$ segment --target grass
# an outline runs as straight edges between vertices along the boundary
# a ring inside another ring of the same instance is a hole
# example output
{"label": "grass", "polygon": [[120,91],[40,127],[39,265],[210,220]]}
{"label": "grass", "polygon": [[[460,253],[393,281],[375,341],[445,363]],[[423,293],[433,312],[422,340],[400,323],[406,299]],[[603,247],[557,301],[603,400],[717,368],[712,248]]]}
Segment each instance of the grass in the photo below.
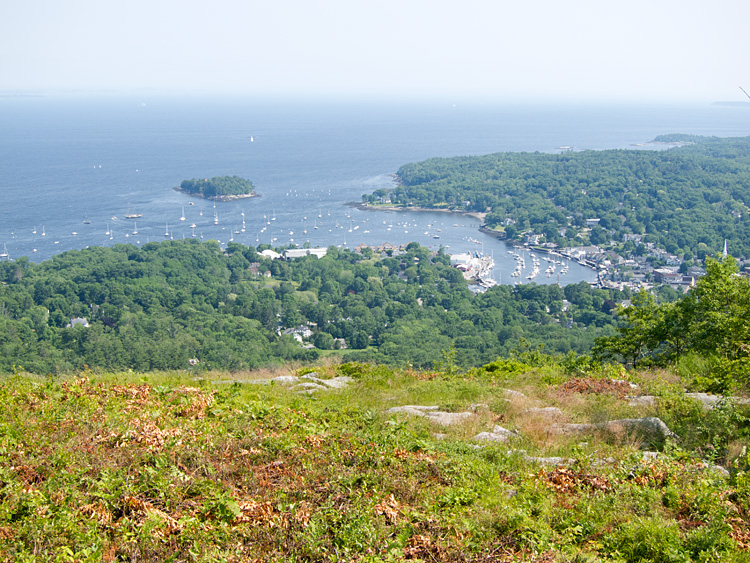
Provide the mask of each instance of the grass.
{"label": "grass", "polygon": [[[4,415],[0,424],[0,559],[11,561],[600,561],[748,561],[750,544],[750,476],[743,417],[740,412],[699,413],[677,396],[678,378],[649,373],[628,374],[646,390],[665,398],[650,410],[629,408],[624,399],[600,384],[596,393],[581,377],[573,382],[558,369],[473,371],[462,376],[353,364],[316,367],[321,378],[347,374],[355,380],[347,389],[302,396],[282,385],[218,384],[231,374],[152,373],[84,374],[68,379],[47,379],[19,374],[5,379],[0,386]],[[637,442],[552,435],[547,420],[524,412],[536,406],[559,406],[566,422],[586,422],[622,416],[659,415],[680,427],[680,438],[654,459],[644,459]],[[478,404],[476,417],[449,428],[436,427],[424,418],[386,414],[387,408],[408,404],[438,405],[442,410],[459,411]],[[509,444],[478,444],[471,437],[497,424],[519,432],[519,439]],[[543,466],[526,456],[560,456],[577,460],[570,466]],[[269,379],[284,370],[235,374],[238,380]],[[710,469],[710,463],[721,463],[734,471],[731,480]],[[507,388],[523,391],[526,397],[507,398]]]}

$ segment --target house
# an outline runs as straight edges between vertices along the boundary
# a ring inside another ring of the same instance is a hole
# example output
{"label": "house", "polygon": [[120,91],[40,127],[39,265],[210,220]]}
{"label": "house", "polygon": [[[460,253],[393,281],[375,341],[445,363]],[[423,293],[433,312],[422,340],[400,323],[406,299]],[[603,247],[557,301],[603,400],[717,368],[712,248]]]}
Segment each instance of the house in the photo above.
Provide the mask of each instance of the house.
{"label": "house", "polygon": [[673,270],[666,268],[658,268],[654,270],[654,278],[658,283],[675,284],[681,283],[682,279],[682,274]]}
{"label": "house", "polygon": [[327,253],[327,248],[303,248],[301,249],[288,249],[284,251],[284,257],[287,259],[291,259],[298,258],[310,255],[313,255],[319,258],[324,257]]}
{"label": "house", "polygon": [[291,335],[296,340],[301,343],[304,338],[310,338],[313,334],[311,330],[307,327],[300,325],[296,327],[283,330],[281,334],[286,335]]}
{"label": "house", "polygon": [[86,318],[81,318],[77,317],[71,319],[69,324],[66,325],[66,328],[70,328],[74,326],[79,325],[83,326],[84,328],[88,328],[89,324]]}
{"label": "house", "polygon": [[267,258],[269,258],[273,260],[281,258],[281,254],[269,249],[267,249],[260,252],[261,255]]}

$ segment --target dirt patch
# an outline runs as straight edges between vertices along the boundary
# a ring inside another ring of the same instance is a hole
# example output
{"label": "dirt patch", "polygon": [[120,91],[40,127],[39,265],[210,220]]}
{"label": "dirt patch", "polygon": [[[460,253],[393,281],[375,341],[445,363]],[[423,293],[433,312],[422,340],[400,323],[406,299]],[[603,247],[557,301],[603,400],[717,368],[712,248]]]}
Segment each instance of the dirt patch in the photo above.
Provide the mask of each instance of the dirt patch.
{"label": "dirt patch", "polygon": [[574,378],[561,385],[558,390],[561,395],[568,395],[576,393],[583,394],[607,394],[614,395],[620,398],[633,394],[633,387],[629,382],[620,380],[585,378]]}

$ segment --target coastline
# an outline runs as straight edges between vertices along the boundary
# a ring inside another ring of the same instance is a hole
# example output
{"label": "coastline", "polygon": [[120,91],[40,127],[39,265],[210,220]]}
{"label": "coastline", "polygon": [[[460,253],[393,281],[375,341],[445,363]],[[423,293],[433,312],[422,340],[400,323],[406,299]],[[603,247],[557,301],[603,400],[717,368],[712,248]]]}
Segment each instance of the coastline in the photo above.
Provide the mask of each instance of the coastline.
{"label": "coastline", "polygon": [[[362,210],[369,211],[389,211],[428,212],[435,212],[450,213],[470,216],[483,221],[488,213],[459,211],[447,209],[427,208],[412,206],[373,206],[367,203],[353,202],[348,202],[344,205]],[[477,228],[481,232],[519,248],[523,248],[526,250],[549,254],[562,256],[570,260],[574,260],[583,266],[598,272],[596,264],[584,261],[576,260],[563,249],[551,249],[539,246],[532,246],[514,241],[508,241],[504,232],[499,232],[489,228],[483,223]]]}
{"label": "coastline", "polygon": [[356,202],[346,202],[345,206],[356,208],[365,211],[385,211],[424,212],[433,212],[448,213],[471,216],[483,222],[487,214],[483,212],[475,212],[437,208],[427,208],[415,206],[374,206],[368,203]]}
{"label": "coastline", "polygon": [[173,188],[174,190],[189,196],[199,198],[216,201],[221,201],[223,202],[256,197],[261,197],[255,192],[248,194],[240,194],[217,196],[207,196],[199,193],[189,192],[182,189],[182,188],[178,186]]}

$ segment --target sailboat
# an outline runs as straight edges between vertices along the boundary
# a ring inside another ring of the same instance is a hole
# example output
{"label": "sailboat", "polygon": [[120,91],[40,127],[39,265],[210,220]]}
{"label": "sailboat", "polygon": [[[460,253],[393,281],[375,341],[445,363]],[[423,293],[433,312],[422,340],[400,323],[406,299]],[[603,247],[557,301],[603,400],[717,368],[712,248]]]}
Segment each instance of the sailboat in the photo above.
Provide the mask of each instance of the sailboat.
{"label": "sailboat", "polygon": [[107,229],[105,233],[105,235],[109,236],[111,234],[110,230],[109,223],[107,223]]}
{"label": "sailboat", "polygon": [[43,224],[42,232],[42,236],[46,236],[45,229],[44,225]]}
{"label": "sailboat", "polygon": [[83,224],[90,224],[90,219],[89,221],[88,217],[86,213],[84,220],[83,219]]}
{"label": "sailboat", "polygon": [[168,226],[168,223],[166,223],[166,226],[164,236],[169,238],[170,234]]}
{"label": "sailboat", "polygon": [[131,213],[129,210],[129,212],[125,214],[125,218],[130,219],[134,219],[139,218],[143,216],[143,214],[139,214],[135,208]]}
{"label": "sailboat", "polygon": [[8,258],[9,256],[8,252],[7,251],[7,247],[5,243],[4,244],[3,246],[4,248],[2,253],[0,253],[0,258]]}
{"label": "sailboat", "polygon": [[182,208],[182,214],[180,218],[180,221],[185,221],[186,219],[184,212],[184,205]]}
{"label": "sailboat", "polygon": [[137,235],[138,233],[137,229],[137,225],[134,221],[134,229],[132,233],[133,235]]}
{"label": "sailboat", "polygon": [[34,231],[33,229],[32,234],[37,234],[37,229],[35,225],[34,227]]}

